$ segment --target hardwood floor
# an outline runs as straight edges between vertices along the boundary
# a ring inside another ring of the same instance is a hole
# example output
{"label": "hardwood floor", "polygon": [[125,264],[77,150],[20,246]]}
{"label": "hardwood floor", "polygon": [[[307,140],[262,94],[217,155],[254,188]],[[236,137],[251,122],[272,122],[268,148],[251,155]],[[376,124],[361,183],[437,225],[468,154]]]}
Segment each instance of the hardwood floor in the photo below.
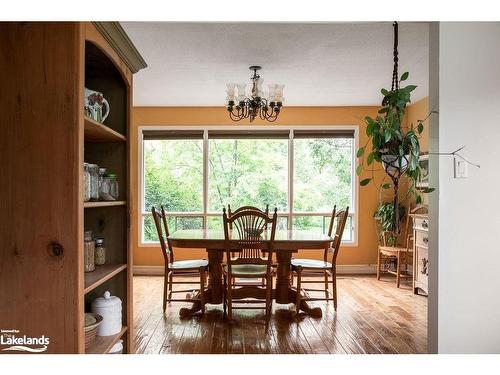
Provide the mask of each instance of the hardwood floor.
{"label": "hardwood floor", "polygon": [[263,354],[366,353],[427,353],[427,297],[412,294],[410,284],[404,284],[397,290],[393,277],[377,281],[374,276],[342,276],[338,277],[339,305],[336,313],[332,303],[318,302],[314,306],[322,306],[323,318],[313,318],[301,314],[297,319],[292,305],[273,305],[273,315],[267,326],[264,317],[264,312],[259,310],[236,310],[233,323],[223,320],[222,305],[207,305],[207,310],[204,317],[179,318],[179,309],[186,303],[171,303],[167,308],[166,314],[162,314],[162,299],[163,277],[135,276],[134,281],[134,323],[135,347],[137,353],[214,353]]}

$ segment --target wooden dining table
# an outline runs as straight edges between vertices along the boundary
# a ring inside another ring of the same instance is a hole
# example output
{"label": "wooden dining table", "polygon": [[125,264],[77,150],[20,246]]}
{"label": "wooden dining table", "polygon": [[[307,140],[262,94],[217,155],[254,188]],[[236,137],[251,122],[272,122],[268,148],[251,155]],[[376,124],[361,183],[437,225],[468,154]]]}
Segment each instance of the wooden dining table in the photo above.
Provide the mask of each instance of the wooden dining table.
{"label": "wooden dining table", "polygon": [[[277,262],[276,279],[276,286],[273,290],[273,297],[278,304],[296,303],[297,291],[291,282],[291,264],[292,254],[302,250],[324,249],[329,247],[334,238],[316,231],[294,230],[277,230],[275,234],[274,249],[275,258]],[[174,248],[203,248],[207,250],[209,265],[209,278],[207,287],[202,292],[205,303],[214,304],[219,304],[223,302],[224,287],[223,282],[223,264],[225,249],[225,239],[223,230],[196,229],[194,230],[179,230],[168,236],[168,240]],[[315,317],[322,317],[322,310],[318,307],[312,308],[306,301],[302,301],[300,306],[301,310]],[[180,309],[180,316],[189,316],[201,310],[201,303],[197,301],[189,308]],[[262,234],[263,252],[269,243],[267,230]],[[252,288],[243,286],[242,289],[247,288]],[[198,294],[195,298],[200,298]]]}

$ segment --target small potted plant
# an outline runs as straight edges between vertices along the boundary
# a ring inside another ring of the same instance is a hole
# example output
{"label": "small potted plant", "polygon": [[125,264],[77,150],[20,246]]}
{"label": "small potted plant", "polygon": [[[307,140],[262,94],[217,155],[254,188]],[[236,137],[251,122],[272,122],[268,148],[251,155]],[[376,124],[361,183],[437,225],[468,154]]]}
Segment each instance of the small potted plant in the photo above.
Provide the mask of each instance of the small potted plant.
{"label": "small potted plant", "polygon": [[[394,219],[394,209],[393,202],[381,202],[374,213],[374,218],[378,221],[380,230],[379,235],[381,242],[383,239],[385,233],[391,233],[386,239],[388,246],[396,246],[397,242],[397,237],[394,233],[393,229]],[[405,206],[399,205],[399,215],[400,221],[404,216],[406,211]]]}

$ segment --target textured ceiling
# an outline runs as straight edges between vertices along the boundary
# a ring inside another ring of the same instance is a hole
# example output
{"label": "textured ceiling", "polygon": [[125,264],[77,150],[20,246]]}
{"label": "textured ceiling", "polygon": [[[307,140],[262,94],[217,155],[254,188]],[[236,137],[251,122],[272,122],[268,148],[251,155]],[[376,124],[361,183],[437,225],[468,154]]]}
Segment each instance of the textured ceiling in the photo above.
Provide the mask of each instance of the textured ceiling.
{"label": "textured ceiling", "polygon": [[[264,80],[264,88],[269,83],[285,83],[285,105],[302,106],[378,105],[381,101],[380,88],[390,86],[392,70],[392,23],[381,22],[373,23],[213,23],[121,22],[123,27],[148,64],[147,68],[138,72],[134,77],[134,106],[215,106],[225,104],[225,83],[230,82],[249,82],[250,73],[248,65],[263,65],[261,76]],[[413,102],[428,95],[428,23],[399,23],[399,45],[400,73],[410,70],[410,77],[407,82],[418,86],[413,95]]]}

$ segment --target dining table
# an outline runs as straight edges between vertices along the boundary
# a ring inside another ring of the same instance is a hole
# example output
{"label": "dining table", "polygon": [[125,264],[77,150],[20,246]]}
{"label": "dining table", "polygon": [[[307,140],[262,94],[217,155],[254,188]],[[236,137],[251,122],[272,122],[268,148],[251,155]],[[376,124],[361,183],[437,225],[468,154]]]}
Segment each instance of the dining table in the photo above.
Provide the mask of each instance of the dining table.
{"label": "dining table", "polygon": [[[209,264],[208,269],[209,276],[206,288],[192,297],[200,298],[199,293],[203,293],[203,300],[209,304],[223,304],[224,287],[223,282],[223,264],[226,247],[237,241],[230,232],[230,240],[226,242],[224,230],[200,229],[186,229],[176,231],[170,234],[167,239],[173,247],[180,250],[188,248],[199,248],[206,249]],[[291,261],[293,254],[301,250],[315,250],[328,248],[333,240],[333,238],[317,231],[303,230],[276,230],[273,248],[273,255],[277,263],[276,272],[276,282],[272,292],[273,298],[278,304],[295,304],[298,291],[292,286],[291,269]],[[314,317],[322,317],[322,310],[318,307],[311,307],[307,301],[301,301],[299,309]],[[200,301],[195,301],[190,308],[180,308],[180,316],[190,316],[202,310]],[[266,229],[262,234],[262,251],[265,252],[269,245],[269,234]],[[244,291],[252,287],[244,287],[240,288]],[[260,290],[254,287],[254,291]]]}

